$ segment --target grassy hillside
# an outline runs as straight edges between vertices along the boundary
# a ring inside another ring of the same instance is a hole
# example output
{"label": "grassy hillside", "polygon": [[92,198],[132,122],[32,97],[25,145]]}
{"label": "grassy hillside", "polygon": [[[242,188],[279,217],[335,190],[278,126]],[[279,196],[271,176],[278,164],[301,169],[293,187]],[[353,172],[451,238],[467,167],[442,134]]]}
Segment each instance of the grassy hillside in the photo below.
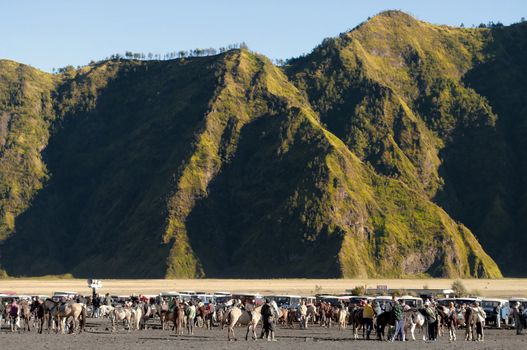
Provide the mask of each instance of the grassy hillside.
{"label": "grassy hillside", "polygon": [[[379,15],[350,32],[325,41],[308,56],[290,61],[283,69],[275,66],[265,57],[243,50],[232,50],[220,55],[167,61],[110,60],[52,76],[6,60],[0,64],[0,155],[2,159],[0,209],[2,213],[0,264],[11,275],[73,274],[77,276],[126,277],[402,277],[410,276],[501,277],[500,268],[511,273],[518,259],[507,257],[495,243],[501,237],[520,240],[526,193],[521,170],[526,166],[522,149],[525,114],[523,84],[525,62],[515,51],[525,49],[522,25],[500,29],[462,29],[426,24],[400,12],[390,11]],[[501,92],[494,88],[494,78],[514,82]],[[499,74],[508,62],[511,76]]]}

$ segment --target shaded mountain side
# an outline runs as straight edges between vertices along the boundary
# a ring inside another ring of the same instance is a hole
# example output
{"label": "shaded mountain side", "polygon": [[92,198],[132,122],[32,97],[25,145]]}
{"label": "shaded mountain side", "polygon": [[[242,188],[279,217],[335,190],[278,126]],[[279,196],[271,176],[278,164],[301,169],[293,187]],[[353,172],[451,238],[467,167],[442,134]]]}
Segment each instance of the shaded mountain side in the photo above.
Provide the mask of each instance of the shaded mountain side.
{"label": "shaded mountain side", "polygon": [[[525,25],[499,29],[463,29],[427,24],[398,11],[387,11],[335,39],[327,39],[309,55],[292,60],[284,67],[275,67],[266,57],[243,50],[232,50],[219,55],[164,61],[111,60],[53,75],[11,62],[0,61],[0,187],[0,241],[0,265],[11,275],[73,274],[77,276],[122,277],[401,277],[418,276],[455,277],[501,277],[500,267],[509,273],[517,273],[513,265],[524,260],[506,252],[512,245],[497,246],[498,239],[524,243],[522,225],[527,211],[525,183],[525,57]],[[498,90],[496,83],[508,86]]]}
{"label": "shaded mountain side", "polygon": [[[214,57],[184,62],[150,63],[126,62],[102,64],[87,72],[80,72],[63,86],[59,107],[67,111],[44,153],[51,177],[45,189],[40,192],[30,209],[17,219],[16,234],[2,246],[3,265],[11,274],[60,274],[68,272],[83,276],[95,274],[106,277],[163,277],[165,273],[165,261],[169,247],[162,243],[162,235],[167,216],[166,197],[170,193],[173,178],[179,174],[182,163],[191,154],[194,135],[203,125],[203,118],[221,72]],[[27,256],[40,257],[29,262]]]}
{"label": "shaded mountain side", "polygon": [[[527,62],[527,23],[521,23],[505,28],[494,28],[483,50],[490,58],[469,72],[464,78],[465,82],[481,95],[485,97],[498,116],[496,131],[501,136],[499,145],[482,144],[481,148],[494,170],[493,174],[479,177],[487,183],[494,182],[494,190],[489,193],[483,185],[468,192],[463,181],[456,185],[465,193],[473,205],[467,206],[460,206],[454,214],[476,232],[487,249],[504,267],[508,274],[516,276],[524,276],[523,267],[527,261],[524,255],[515,253],[517,247],[527,245],[527,234],[525,230],[527,223]],[[495,157],[495,148],[502,149],[502,153]],[[487,192],[487,197],[481,198],[480,191]]]}

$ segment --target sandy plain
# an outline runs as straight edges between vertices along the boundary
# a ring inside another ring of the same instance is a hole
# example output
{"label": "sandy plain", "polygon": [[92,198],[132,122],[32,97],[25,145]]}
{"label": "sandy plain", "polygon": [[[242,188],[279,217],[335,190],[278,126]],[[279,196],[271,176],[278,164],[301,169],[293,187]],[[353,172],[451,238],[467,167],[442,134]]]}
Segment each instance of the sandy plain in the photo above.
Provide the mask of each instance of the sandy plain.
{"label": "sandy plain", "polygon": [[[251,279],[247,280],[227,279],[196,279],[174,280],[124,279],[122,280],[102,280],[103,286],[101,292],[108,292],[114,295],[147,294],[157,294],[162,291],[195,291],[214,292],[218,291],[241,292],[258,292],[262,294],[288,294],[311,295],[318,293],[335,294],[342,294],[346,290],[358,286],[364,286],[368,288],[375,288],[379,285],[386,286],[391,289],[405,290],[422,288],[441,289],[446,289],[450,288],[454,280],[450,279],[269,279]],[[0,279],[0,293],[7,292],[30,295],[50,295],[56,291],[72,291],[84,294],[90,294],[86,279],[31,278],[27,279],[18,278]],[[506,278],[493,280],[485,279],[466,279],[462,281],[468,291],[474,294],[489,297],[527,297],[527,279],[511,279]]]}

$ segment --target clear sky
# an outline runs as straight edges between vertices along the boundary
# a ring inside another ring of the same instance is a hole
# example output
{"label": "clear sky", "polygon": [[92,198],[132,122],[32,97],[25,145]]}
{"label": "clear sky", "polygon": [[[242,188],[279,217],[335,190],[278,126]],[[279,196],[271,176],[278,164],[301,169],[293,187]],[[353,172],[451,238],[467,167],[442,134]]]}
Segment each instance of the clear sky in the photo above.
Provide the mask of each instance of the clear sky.
{"label": "clear sky", "polygon": [[288,58],[308,52],[324,38],[336,35],[351,28],[382,10],[395,9],[406,11],[419,19],[439,24],[459,25],[464,22],[465,26],[493,21],[500,21],[505,24],[517,22],[523,17],[527,17],[527,0],[403,0],[395,1],[373,0],[318,0],[188,0],[184,1],[154,0],[0,0],[0,58],[8,58],[49,71],[54,67],[62,67],[68,65],[85,65],[92,59],[96,60],[126,51],[162,53],[187,49],[225,46],[231,43],[246,42],[250,49],[262,53],[271,58]]}

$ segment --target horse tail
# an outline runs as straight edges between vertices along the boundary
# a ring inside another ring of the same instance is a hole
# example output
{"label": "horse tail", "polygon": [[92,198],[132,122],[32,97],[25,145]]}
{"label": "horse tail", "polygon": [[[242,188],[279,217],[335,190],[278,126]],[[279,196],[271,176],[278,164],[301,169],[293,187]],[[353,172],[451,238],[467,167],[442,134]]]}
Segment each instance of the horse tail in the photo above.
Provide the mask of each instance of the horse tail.
{"label": "horse tail", "polygon": [[80,329],[81,332],[85,330],[84,329],[86,325],[87,314],[87,310],[86,305],[83,304],[80,316],[81,316]]}

